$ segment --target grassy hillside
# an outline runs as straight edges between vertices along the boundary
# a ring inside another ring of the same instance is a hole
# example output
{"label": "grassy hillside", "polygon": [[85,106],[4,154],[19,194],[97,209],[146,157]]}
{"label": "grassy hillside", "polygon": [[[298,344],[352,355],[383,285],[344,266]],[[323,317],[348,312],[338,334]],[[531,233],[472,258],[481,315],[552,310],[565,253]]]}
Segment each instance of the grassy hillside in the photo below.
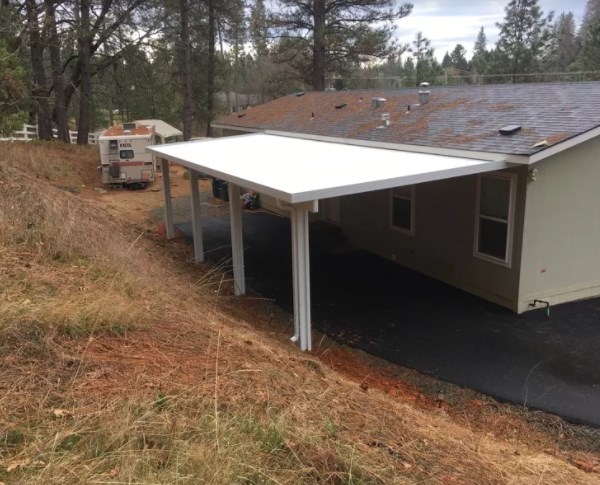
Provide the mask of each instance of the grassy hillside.
{"label": "grassy hillside", "polygon": [[233,299],[229,277],[217,266],[191,264],[191,249],[179,241],[167,242],[143,226],[115,216],[95,195],[97,155],[95,149],[34,144],[0,144],[0,483],[24,483],[399,484],[599,483],[600,443],[595,431],[566,424],[560,419],[511,407],[381,362],[321,338],[313,355],[299,352],[286,338],[292,333],[290,317],[255,294]]}

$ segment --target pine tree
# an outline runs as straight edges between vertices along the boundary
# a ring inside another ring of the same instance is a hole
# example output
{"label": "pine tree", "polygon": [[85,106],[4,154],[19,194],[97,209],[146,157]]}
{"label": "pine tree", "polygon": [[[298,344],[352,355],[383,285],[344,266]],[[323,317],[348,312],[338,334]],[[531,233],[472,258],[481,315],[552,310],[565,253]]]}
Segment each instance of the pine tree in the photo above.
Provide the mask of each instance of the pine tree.
{"label": "pine tree", "polygon": [[326,72],[341,71],[362,61],[374,58],[384,58],[399,54],[399,50],[392,37],[395,21],[408,15],[412,10],[412,3],[397,4],[396,0],[279,0],[279,11],[273,13],[273,25],[279,36],[284,37],[279,45],[280,59],[292,65],[306,81],[310,83],[314,90],[324,90]]}
{"label": "pine tree", "polygon": [[17,52],[10,52],[7,48],[7,42],[0,38],[0,86],[3,86],[0,90],[0,133],[7,136],[17,129],[21,128],[27,117],[23,109],[23,103],[27,95],[27,90],[26,69]]}
{"label": "pine tree", "polygon": [[581,44],[577,34],[574,16],[572,12],[566,13],[563,12],[558,18],[553,29],[548,51],[547,60],[548,67],[552,70],[562,72],[566,72],[578,58],[581,48]]}
{"label": "pine tree", "polygon": [[431,46],[431,41],[424,36],[422,32],[418,32],[415,37],[409,50],[412,54],[415,62],[416,86],[423,82],[433,82],[440,73],[441,67],[434,56],[434,50]]}
{"label": "pine tree", "polygon": [[267,41],[268,37],[268,30],[267,17],[264,0],[255,0],[255,2],[251,9],[249,32],[250,39],[252,43],[257,56],[260,57],[268,55],[268,45]]}
{"label": "pine tree", "polygon": [[587,0],[585,8],[581,28],[581,32],[584,36],[587,30],[594,24],[600,21],[600,0]]}
{"label": "pine tree", "polygon": [[443,58],[441,66],[445,69],[450,68],[452,64],[452,60],[448,51],[447,50]]}
{"label": "pine tree", "polygon": [[473,49],[473,54],[472,58],[471,63],[474,73],[479,75],[484,74],[487,72],[490,57],[489,53],[487,49],[487,38],[485,34],[484,27],[482,26],[477,36]]}
{"label": "pine tree", "polygon": [[497,46],[498,53],[505,58],[506,72],[512,75],[513,83],[517,80],[516,74],[534,72],[538,69],[546,47],[550,39],[550,25],[553,17],[552,13],[545,17],[536,0],[511,0],[505,9],[505,15],[504,22],[496,24],[500,31]]}
{"label": "pine tree", "polygon": [[450,66],[464,73],[469,70],[469,65],[467,60],[465,56],[466,54],[466,49],[461,44],[457,44],[450,55]]}
{"label": "pine tree", "polygon": [[583,41],[583,45],[580,62],[583,69],[593,71],[600,70],[600,21],[590,24],[584,34]]}
{"label": "pine tree", "polygon": [[582,46],[581,54],[578,65],[581,69],[590,70],[595,70],[600,69],[600,0],[587,0],[582,23],[579,34],[579,39]]}

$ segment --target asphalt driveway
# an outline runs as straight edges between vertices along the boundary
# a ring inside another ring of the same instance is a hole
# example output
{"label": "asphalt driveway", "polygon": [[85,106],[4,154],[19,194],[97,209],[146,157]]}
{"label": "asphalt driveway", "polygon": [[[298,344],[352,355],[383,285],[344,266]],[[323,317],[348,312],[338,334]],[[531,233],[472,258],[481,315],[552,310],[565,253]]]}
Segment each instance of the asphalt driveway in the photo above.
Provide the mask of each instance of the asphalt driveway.
{"label": "asphalt driveway", "polygon": [[[543,309],[517,315],[508,310],[361,250],[348,251],[339,233],[322,225],[311,231],[311,264],[313,323],[318,329],[343,342],[402,365],[416,369],[444,380],[481,391],[501,399],[558,414],[572,421],[600,427],[600,298],[552,307],[549,319]],[[290,225],[287,219],[265,213],[244,213],[243,218],[247,285],[292,312],[292,291]],[[203,219],[204,243],[209,259],[221,261],[230,257],[229,218]],[[190,224],[179,224],[178,228],[191,237]]]}

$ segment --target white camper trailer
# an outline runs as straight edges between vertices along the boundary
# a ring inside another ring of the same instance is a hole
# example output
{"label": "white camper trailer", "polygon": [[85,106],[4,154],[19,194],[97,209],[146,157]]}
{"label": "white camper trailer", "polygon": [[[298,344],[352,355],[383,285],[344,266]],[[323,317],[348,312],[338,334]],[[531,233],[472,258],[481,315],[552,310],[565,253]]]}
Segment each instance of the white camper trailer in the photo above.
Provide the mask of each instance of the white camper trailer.
{"label": "white camper trailer", "polygon": [[102,178],[103,184],[114,184],[143,187],[155,179],[157,165],[154,156],[145,150],[147,146],[158,143],[165,143],[171,139],[181,135],[180,131],[160,120],[139,120],[114,126],[104,131],[99,138]]}

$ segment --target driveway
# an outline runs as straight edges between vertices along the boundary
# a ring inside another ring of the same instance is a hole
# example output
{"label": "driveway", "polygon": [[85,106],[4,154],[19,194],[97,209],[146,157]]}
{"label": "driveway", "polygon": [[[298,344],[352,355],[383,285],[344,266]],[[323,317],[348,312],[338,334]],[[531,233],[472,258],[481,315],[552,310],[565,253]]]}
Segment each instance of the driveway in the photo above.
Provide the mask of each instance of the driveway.
{"label": "driveway", "polygon": [[[311,264],[313,323],[316,328],[345,343],[404,366],[410,367],[447,381],[478,390],[504,400],[544,410],[579,423],[600,426],[600,298],[552,307],[549,319],[543,309],[517,315],[508,310],[361,250],[351,250],[345,246],[341,235],[330,226],[316,224],[311,230]],[[292,312],[292,292],[290,226],[288,219],[266,213],[243,213],[247,285]],[[203,219],[204,243],[209,259],[220,261],[230,256],[229,218]],[[180,229],[191,238],[190,224],[178,224]]]}

